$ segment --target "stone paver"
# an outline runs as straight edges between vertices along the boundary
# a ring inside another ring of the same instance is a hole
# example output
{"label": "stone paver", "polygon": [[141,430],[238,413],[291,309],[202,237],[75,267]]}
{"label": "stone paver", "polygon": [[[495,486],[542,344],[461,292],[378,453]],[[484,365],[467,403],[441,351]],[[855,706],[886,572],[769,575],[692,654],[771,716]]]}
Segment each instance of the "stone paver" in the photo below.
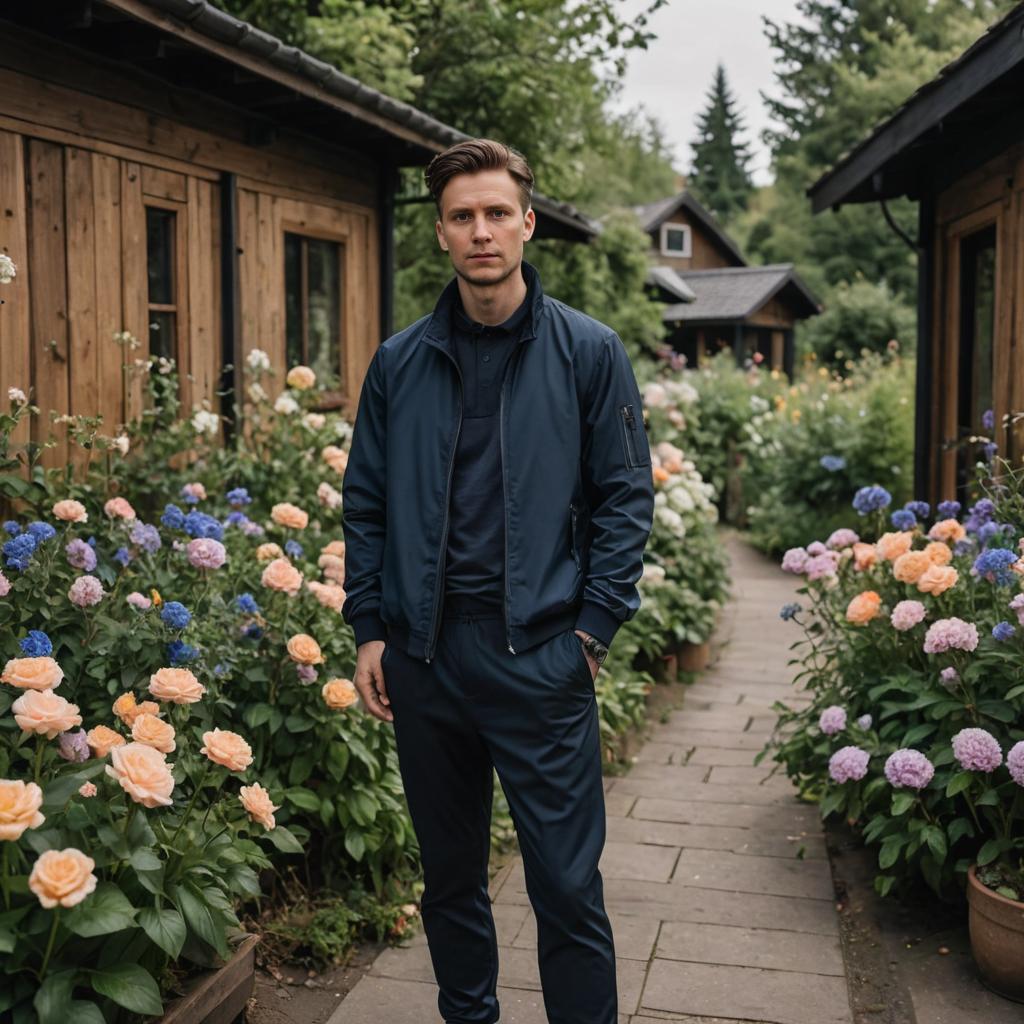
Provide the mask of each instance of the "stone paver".
{"label": "stone paver", "polygon": [[[717,639],[719,658],[687,692],[683,707],[650,727],[650,737],[627,775],[605,779],[607,839],[601,863],[605,900],[615,937],[620,1024],[852,1024],[831,877],[816,808],[800,803],[784,777],[770,776],[772,764],[753,765],[774,724],[773,702],[792,699],[788,661],[792,635],[780,626],[777,609],[793,597],[792,581],[742,543],[729,541],[734,597],[722,614]],[[426,941],[420,935],[407,947],[385,951],[330,1018],[329,1024],[437,1024],[436,993]],[[496,875],[490,887],[499,941],[501,1024],[545,1023],[536,958],[536,925],[518,858]]]}

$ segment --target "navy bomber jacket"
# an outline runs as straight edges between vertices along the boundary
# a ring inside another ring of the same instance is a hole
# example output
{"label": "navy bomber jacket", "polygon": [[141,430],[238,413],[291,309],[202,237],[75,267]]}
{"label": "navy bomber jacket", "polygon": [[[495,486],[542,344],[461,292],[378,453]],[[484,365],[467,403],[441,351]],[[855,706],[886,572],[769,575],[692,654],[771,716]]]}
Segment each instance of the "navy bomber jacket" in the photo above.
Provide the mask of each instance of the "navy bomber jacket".
{"label": "navy bomber jacket", "polygon": [[[533,295],[527,324],[509,362],[501,391],[499,423],[505,523],[504,623],[509,652],[520,652],[572,626],[610,643],[619,626],[637,613],[643,553],[652,524],[654,502],[650,455],[636,379],[622,342],[611,328],[542,293],[535,268],[524,262],[521,269]],[[440,623],[452,469],[462,418],[462,385],[450,331],[450,313],[458,285],[454,279],[443,292],[434,311],[384,342],[375,352],[362,386],[342,492],[346,557],[344,620],[352,626],[357,644],[385,638],[415,658],[432,659]]]}

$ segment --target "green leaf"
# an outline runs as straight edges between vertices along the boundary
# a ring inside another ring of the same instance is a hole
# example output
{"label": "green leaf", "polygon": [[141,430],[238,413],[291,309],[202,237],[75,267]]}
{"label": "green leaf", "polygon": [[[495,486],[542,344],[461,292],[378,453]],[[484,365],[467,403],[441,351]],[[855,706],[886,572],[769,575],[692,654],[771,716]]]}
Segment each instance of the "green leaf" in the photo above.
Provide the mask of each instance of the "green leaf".
{"label": "green leaf", "polygon": [[106,1024],[105,1018],[98,1006],[94,1003],[81,1000],[73,1000],[70,1005],[70,1014],[67,1020],[72,1021],[76,1024]]}
{"label": "green leaf", "polygon": [[977,865],[984,866],[994,861],[999,857],[1005,846],[1004,840],[990,839],[981,848],[977,856]]}
{"label": "green leaf", "polygon": [[[271,718],[273,711],[272,706],[264,703],[257,703],[247,708],[243,714],[243,720],[250,729],[254,729],[267,723]],[[252,674],[250,673],[248,678],[253,679]]]}
{"label": "green leaf", "polygon": [[922,723],[912,728],[905,734],[901,743],[901,747],[910,747],[914,746],[934,733],[937,726],[927,723]]}
{"label": "green leaf", "polygon": [[958,818],[951,823],[947,828],[947,832],[950,846],[954,844],[961,838],[966,835],[974,836],[974,828],[969,819],[963,818]]}
{"label": "green leaf", "polygon": [[39,1024],[67,1024],[71,1007],[71,996],[74,986],[77,970],[73,969],[47,975],[35,996],[33,1004],[39,1017]]}
{"label": "green leaf", "polygon": [[318,812],[320,805],[320,798],[310,790],[300,787],[293,787],[285,791],[285,797],[293,804],[300,809],[311,812]]}
{"label": "green leaf", "polygon": [[150,872],[159,871],[163,869],[163,863],[157,854],[155,850],[149,848],[141,847],[132,851],[130,858],[130,863],[137,871]]}
{"label": "green leaf", "polygon": [[946,788],[946,796],[951,797],[968,789],[973,781],[973,776],[970,772],[964,771],[957,774],[951,779]]}
{"label": "green leaf", "polygon": [[120,1006],[136,1013],[151,1015],[163,1014],[163,1005],[158,987],[152,976],[144,968],[137,964],[122,964],[91,972],[91,983],[94,990],[99,994],[107,997]]}
{"label": "green leaf", "polygon": [[304,852],[303,847],[292,833],[286,828],[282,826],[279,826],[267,832],[264,837],[268,839],[279,851],[289,854],[298,853],[300,854]]}
{"label": "green leaf", "polygon": [[1014,708],[1010,707],[1005,700],[989,700],[987,701],[981,701],[978,706],[978,711],[988,717],[1006,723],[1014,721],[1018,713]]}
{"label": "green leaf", "polygon": [[177,905],[190,929],[221,954],[226,954],[227,948],[223,927],[214,920],[202,890],[187,883],[175,887],[175,896]]}
{"label": "green leaf", "polygon": [[928,845],[939,864],[946,858],[948,850],[945,833],[937,825],[928,825],[924,831],[924,835]]}
{"label": "green leaf", "polygon": [[884,870],[893,866],[898,859],[903,845],[902,837],[891,840],[888,840],[883,843],[879,853],[879,867]]}
{"label": "green leaf", "polygon": [[95,891],[63,918],[63,923],[72,933],[85,938],[111,934],[135,926],[135,910],[119,888],[114,883],[106,882],[98,885]]}
{"label": "green leaf", "polygon": [[355,861],[360,861],[365,853],[365,841],[362,833],[350,829],[345,835],[344,844],[346,849]]}
{"label": "green leaf", "polygon": [[1020,696],[1024,695],[1024,684],[1011,688],[1008,692],[1003,695],[1003,699],[1007,701],[1012,700]]}
{"label": "green leaf", "polygon": [[900,816],[904,814],[912,808],[916,801],[916,795],[909,793],[900,793],[898,792],[893,795],[891,807],[891,812],[893,816]]}
{"label": "green leaf", "polygon": [[148,907],[138,911],[138,923],[152,941],[173,959],[177,959],[186,938],[187,932],[184,920],[179,912],[173,908],[159,909]]}
{"label": "green leaf", "polygon": [[879,895],[883,897],[887,896],[896,880],[895,876],[890,876],[880,875],[875,878],[874,886]]}

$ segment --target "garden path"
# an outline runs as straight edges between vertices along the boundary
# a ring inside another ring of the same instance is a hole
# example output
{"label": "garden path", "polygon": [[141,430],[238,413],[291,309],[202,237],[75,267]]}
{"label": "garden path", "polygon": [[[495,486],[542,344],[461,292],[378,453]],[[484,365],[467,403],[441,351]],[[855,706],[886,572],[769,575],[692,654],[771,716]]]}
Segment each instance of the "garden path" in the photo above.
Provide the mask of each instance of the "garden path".
{"label": "garden path", "polygon": [[[774,725],[773,700],[793,697],[787,660],[794,635],[779,618],[779,606],[794,598],[794,581],[742,542],[729,539],[734,598],[723,612],[716,641],[717,660],[686,693],[684,706],[656,725],[626,776],[606,779],[608,831],[601,867],[617,952],[620,1024],[757,1022],[761,1024],[852,1024],[831,875],[816,809],[796,802],[789,781],[751,763]],[[423,933],[407,947],[385,950],[330,1018],[329,1024],[439,1024],[434,980]],[[536,960],[536,930],[525,887],[522,863],[518,857],[497,873],[491,891],[501,953],[499,987],[503,1024],[546,1024]]]}

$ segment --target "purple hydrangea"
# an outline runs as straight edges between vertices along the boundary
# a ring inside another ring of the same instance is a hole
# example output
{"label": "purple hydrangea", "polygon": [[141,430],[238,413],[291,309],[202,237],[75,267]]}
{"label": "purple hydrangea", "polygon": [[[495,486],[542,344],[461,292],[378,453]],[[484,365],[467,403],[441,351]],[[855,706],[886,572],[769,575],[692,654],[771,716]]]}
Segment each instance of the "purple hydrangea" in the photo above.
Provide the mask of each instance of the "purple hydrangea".
{"label": "purple hydrangea", "polygon": [[840,471],[846,467],[846,461],[844,457],[836,455],[828,454],[820,458],[819,463],[823,468],[830,472],[836,472]]}
{"label": "purple hydrangea", "polygon": [[911,512],[920,520],[927,519],[930,513],[930,505],[926,502],[918,500],[907,501],[904,508]]}
{"label": "purple hydrangea", "polygon": [[860,728],[866,730],[870,729],[873,723],[873,717],[868,713],[857,718],[856,723]]}
{"label": "purple hydrangea", "polygon": [[183,529],[185,520],[185,514],[180,507],[172,503],[166,505],[160,520],[162,525],[174,529]]}
{"label": "purple hydrangea", "polygon": [[296,559],[303,558],[304,550],[301,544],[297,541],[293,539],[289,539],[284,546],[286,554],[290,557]]}
{"label": "purple hydrangea", "polygon": [[228,491],[226,497],[229,504],[235,508],[239,508],[252,502],[252,499],[245,487],[239,487]]}
{"label": "purple hydrangea", "polygon": [[1009,608],[1016,613],[1019,624],[1024,625],[1024,593],[1019,593],[1009,603]]}
{"label": "purple hydrangea", "polygon": [[838,552],[825,550],[825,552],[809,559],[806,565],[806,573],[808,581],[813,581],[825,577],[835,576],[840,556]]}
{"label": "purple hydrangea", "polygon": [[988,442],[983,447],[983,457],[986,462],[991,462],[995,457],[998,452],[998,444],[995,442]]}
{"label": "purple hydrangea", "polygon": [[131,542],[146,553],[154,553],[161,548],[162,544],[158,529],[154,526],[136,520],[131,527],[129,535]]}
{"label": "purple hydrangea", "polygon": [[982,425],[984,430],[991,431],[995,428],[995,418],[993,409],[986,409],[982,415]]}
{"label": "purple hydrangea", "polygon": [[958,501],[947,500],[939,503],[937,507],[937,515],[939,519],[945,519],[956,518],[959,514],[961,510],[961,503]]}
{"label": "purple hydrangea", "polygon": [[803,574],[806,568],[809,557],[808,553],[803,547],[788,549],[784,554],[781,565],[783,571],[795,574]]}
{"label": "purple hydrangea", "polygon": [[940,673],[940,681],[942,686],[951,692],[955,690],[959,681],[959,675],[955,667],[950,666],[944,669]]}
{"label": "purple hydrangea", "polygon": [[91,755],[88,744],[86,731],[79,729],[75,731],[61,732],[58,737],[58,754],[64,759],[71,762],[83,762],[89,759]]}
{"label": "purple hydrangea", "polygon": [[808,555],[812,557],[816,557],[827,552],[826,545],[821,542],[816,540],[807,546],[806,550]]}
{"label": "purple hydrangea", "polygon": [[1008,753],[1006,759],[1007,767],[1014,782],[1020,786],[1024,787],[1024,741],[1020,741],[1013,746]]}
{"label": "purple hydrangea", "polygon": [[992,636],[998,641],[1003,642],[1009,640],[1015,634],[1015,627],[1007,621],[1001,621],[994,626],[992,630]]}
{"label": "purple hydrangea", "polygon": [[907,748],[902,748],[893,752],[886,761],[884,768],[885,775],[890,784],[897,788],[906,787],[918,790],[925,788],[934,776],[934,767],[927,757],[919,751]]}
{"label": "purple hydrangea", "polygon": [[845,709],[839,706],[833,705],[823,710],[819,719],[819,727],[825,735],[834,735],[845,730],[847,723],[847,713]]}
{"label": "purple hydrangea", "polygon": [[1017,553],[1012,550],[1004,548],[991,548],[982,552],[976,559],[972,568],[972,573],[998,585],[1007,586],[1013,582],[1013,574],[1009,567],[1017,561],[1018,557]]}
{"label": "purple hydrangea", "polygon": [[826,546],[830,549],[837,550],[851,547],[859,541],[859,537],[857,533],[851,529],[847,528],[839,528],[830,535],[826,542]]}
{"label": "purple hydrangea", "polygon": [[951,650],[975,651],[979,641],[978,628],[972,623],[968,623],[956,616],[936,621],[928,629],[924,643],[924,651],[929,654],[945,652]]}
{"label": "purple hydrangea", "polygon": [[951,739],[954,756],[963,769],[970,771],[980,771],[990,773],[996,770],[1002,763],[1002,752],[998,741],[986,730],[978,728],[964,728]]}
{"label": "purple hydrangea", "polygon": [[296,665],[296,672],[299,680],[305,683],[310,683],[316,681],[318,674],[316,668],[310,665],[300,665]]}
{"label": "purple hydrangea", "polygon": [[802,609],[802,607],[798,602],[784,604],[780,610],[780,618],[784,621],[788,621],[794,618]]}
{"label": "purple hydrangea", "polygon": [[830,777],[836,782],[841,784],[850,781],[858,781],[864,778],[867,772],[870,757],[869,753],[855,746],[845,746],[834,753],[830,758],[828,769]]}
{"label": "purple hydrangea", "polygon": [[917,519],[913,512],[906,508],[896,510],[891,514],[890,518],[892,525],[898,530],[903,531],[912,530],[917,523]]}
{"label": "purple hydrangea", "polygon": [[968,511],[964,523],[965,528],[971,533],[976,533],[981,526],[993,519],[995,512],[995,504],[990,499],[984,498],[975,503]]}
{"label": "purple hydrangea", "polygon": [[127,566],[132,560],[132,555],[126,547],[119,547],[113,556],[114,560],[123,566]]}
{"label": "purple hydrangea", "polygon": [[884,488],[878,485],[862,487],[856,493],[852,502],[853,508],[861,515],[865,515],[871,512],[883,509],[891,503],[892,498],[890,493]]}

